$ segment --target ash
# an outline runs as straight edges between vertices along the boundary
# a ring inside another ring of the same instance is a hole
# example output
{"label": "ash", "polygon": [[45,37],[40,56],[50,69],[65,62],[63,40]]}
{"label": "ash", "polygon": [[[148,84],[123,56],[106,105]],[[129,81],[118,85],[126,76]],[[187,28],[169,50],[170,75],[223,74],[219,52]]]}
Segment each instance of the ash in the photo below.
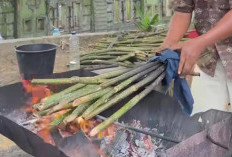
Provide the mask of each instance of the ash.
{"label": "ash", "polygon": [[[116,131],[115,135],[113,139],[111,138],[105,137],[101,142],[101,148],[100,148],[107,156],[118,157],[157,157],[164,152],[165,149],[162,145],[161,140],[156,138],[152,138],[151,136],[140,133],[122,128],[117,128]],[[157,129],[142,128],[140,121],[135,120],[129,125],[131,126],[153,132],[158,133]]]}
{"label": "ash", "polygon": [[21,126],[36,133],[36,131],[34,131],[35,127],[34,123],[35,121],[35,117],[34,119],[32,115],[29,116],[25,110],[25,108],[20,108],[15,110],[14,110],[9,113],[6,115],[5,116],[9,119]]}

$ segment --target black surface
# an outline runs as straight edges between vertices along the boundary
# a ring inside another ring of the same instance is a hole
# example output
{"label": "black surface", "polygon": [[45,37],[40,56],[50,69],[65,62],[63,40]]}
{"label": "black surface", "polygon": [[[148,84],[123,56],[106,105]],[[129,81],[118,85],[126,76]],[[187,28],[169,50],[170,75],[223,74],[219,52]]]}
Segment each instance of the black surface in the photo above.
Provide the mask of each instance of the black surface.
{"label": "black surface", "polygon": [[[30,98],[30,95],[25,95],[20,82],[15,84],[0,88],[0,133],[11,139],[24,150],[30,154],[40,157],[45,156],[53,156],[62,157],[64,154],[60,151],[62,151],[67,155],[73,154],[66,146],[82,146],[80,154],[85,153],[81,156],[94,156],[94,150],[90,145],[90,141],[80,132],[73,136],[65,139],[57,138],[56,141],[57,147],[47,146],[40,137],[20,125],[19,120],[25,120],[25,109],[22,108]],[[141,101],[133,108],[122,117],[121,117],[119,121],[129,122],[135,119],[140,120],[144,127],[157,128],[159,132],[164,134],[166,136],[180,140],[183,140],[205,129],[206,125],[211,125],[223,119],[227,118],[232,115],[230,114],[213,110],[204,113],[200,113],[192,117],[184,114],[178,103],[170,97],[154,91],[151,93]],[[52,76],[58,78],[76,76],[92,76],[96,74],[83,70],[71,71],[66,73],[56,74]],[[103,113],[101,114],[106,117],[110,115],[128,101],[131,96],[125,99],[121,102]],[[164,144],[169,148],[175,145],[174,143],[168,142]],[[203,123],[198,122],[199,117],[202,117]],[[46,146],[41,153],[42,145]],[[93,150],[93,152],[85,151],[88,150]],[[210,122],[207,122],[208,118]]]}
{"label": "black surface", "polygon": [[[207,129],[203,131],[192,136],[181,143],[176,145],[173,147],[167,150],[166,152],[167,157],[224,157],[228,151],[228,150],[224,148],[231,146],[231,142],[232,120],[231,116],[227,118],[212,125],[207,127]],[[213,113],[212,110],[207,112],[209,113]]]}
{"label": "black surface", "polygon": [[0,88],[0,114],[5,115],[6,115],[15,110],[20,108],[24,105],[26,105],[27,98],[28,98],[24,92],[23,87],[21,83],[16,83],[11,85],[5,86]]}
{"label": "black surface", "polygon": [[16,46],[16,51],[19,68],[20,73],[22,77],[22,78],[27,79],[37,78],[41,77],[45,77],[50,76],[53,72],[55,59],[56,51],[56,46],[51,44],[30,44],[28,45],[24,45],[17,47]]}
{"label": "black surface", "polygon": [[[153,91],[147,96],[143,99],[134,107],[123,116],[119,120],[128,123],[135,119],[139,120],[144,127],[157,128],[160,133],[164,133],[165,136],[178,140],[182,140],[198,132],[200,132],[201,128],[198,122],[194,120],[184,113],[178,103],[170,97],[155,91]],[[111,115],[131,98],[129,97],[125,99],[117,105],[106,111],[101,114],[106,117]],[[167,148],[171,147],[176,144],[171,142],[166,142],[165,145]]]}
{"label": "black surface", "polygon": [[[56,143],[58,147],[53,146],[44,142],[40,137],[29,130],[21,126],[20,123],[26,120],[26,114],[24,106],[32,100],[30,94],[26,94],[23,89],[22,83],[16,83],[11,85],[5,86],[0,88],[0,133],[12,140],[21,148],[28,153],[37,157],[62,157],[67,156],[61,151],[67,151],[66,154],[70,154],[69,150],[65,147],[64,143],[70,142],[71,143],[74,141],[69,138],[58,138]],[[71,71],[63,73],[54,74],[50,77],[55,78],[59,78],[77,76],[94,76],[97,74],[84,70],[79,70],[77,71]],[[75,137],[82,137],[80,141],[75,141],[75,145],[80,146],[82,142],[86,144],[82,147],[84,151],[87,147],[85,146],[90,144],[89,140],[79,132],[75,136],[74,134],[73,139],[77,139]],[[88,153],[85,156],[91,155],[96,153],[93,148],[92,151],[86,152],[80,151],[80,154]],[[58,91],[65,87],[60,86],[55,87],[52,89]]]}
{"label": "black surface", "polygon": [[[13,111],[20,108],[28,103],[27,101],[30,101],[30,97],[31,98],[29,94],[25,93],[23,88],[22,83],[16,83],[10,85],[4,86],[0,88],[0,114],[4,115],[8,114]],[[75,76],[95,76],[96,74],[86,70],[79,70],[77,71],[72,71],[61,73],[54,74],[48,78],[65,78]],[[52,91],[59,91],[63,89],[65,87],[63,86],[57,86],[51,87],[53,86],[49,87],[52,88]]]}
{"label": "black surface", "polygon": [[7,137],[13,141],[22,149],[26,152],[37,157],[66,157],[66,155],[56,147],[53,146],[44,142],[40,137],[29,130],[26,129],[9,119],[5,117],[0,115],[0,133]]}

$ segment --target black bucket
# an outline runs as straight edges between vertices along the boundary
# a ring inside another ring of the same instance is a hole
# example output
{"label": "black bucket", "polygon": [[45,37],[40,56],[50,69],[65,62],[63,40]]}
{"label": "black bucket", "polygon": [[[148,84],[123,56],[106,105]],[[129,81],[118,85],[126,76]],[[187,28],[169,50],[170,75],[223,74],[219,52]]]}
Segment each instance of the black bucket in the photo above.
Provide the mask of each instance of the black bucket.
{"label": "black bucket", "polygon": [[23,79],[30,80],[34,78],[42,78],[50,76],[53,73],[55,58],[57,46],[52,44],[30,44],[28,45],[24,45],[16,47],[17,58],[19,67],[20,73]]}

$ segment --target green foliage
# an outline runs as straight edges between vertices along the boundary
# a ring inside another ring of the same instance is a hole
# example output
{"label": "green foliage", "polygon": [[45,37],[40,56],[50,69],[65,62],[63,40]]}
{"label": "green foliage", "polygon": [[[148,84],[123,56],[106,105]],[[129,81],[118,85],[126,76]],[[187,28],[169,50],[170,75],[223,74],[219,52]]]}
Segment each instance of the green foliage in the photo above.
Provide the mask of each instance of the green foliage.
{"label": "green foliage", "polygon": [[143,13],[143,12],[139,6],[137,5],[135,5],[136,10],[139,16],[140,20],[137,24],[138,28],[143,31],[151,31],[158,25],[159,21],[159,16],[160,15],[156,14],[153,16],[149,16],[149,13]]}

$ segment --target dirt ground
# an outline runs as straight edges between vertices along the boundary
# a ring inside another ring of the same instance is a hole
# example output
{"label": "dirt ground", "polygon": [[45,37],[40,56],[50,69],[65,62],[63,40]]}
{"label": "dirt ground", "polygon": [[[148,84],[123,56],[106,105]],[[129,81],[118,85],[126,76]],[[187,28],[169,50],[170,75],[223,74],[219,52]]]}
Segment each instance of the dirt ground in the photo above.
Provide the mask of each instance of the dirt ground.
{"label": "dirt ground", "polygon": [[32,156],[29,154],[28,154],[20,149],[18,146],[15,145],[9,148],[10,149],[0,150],[0,156],[3,157],[34,157]]}

